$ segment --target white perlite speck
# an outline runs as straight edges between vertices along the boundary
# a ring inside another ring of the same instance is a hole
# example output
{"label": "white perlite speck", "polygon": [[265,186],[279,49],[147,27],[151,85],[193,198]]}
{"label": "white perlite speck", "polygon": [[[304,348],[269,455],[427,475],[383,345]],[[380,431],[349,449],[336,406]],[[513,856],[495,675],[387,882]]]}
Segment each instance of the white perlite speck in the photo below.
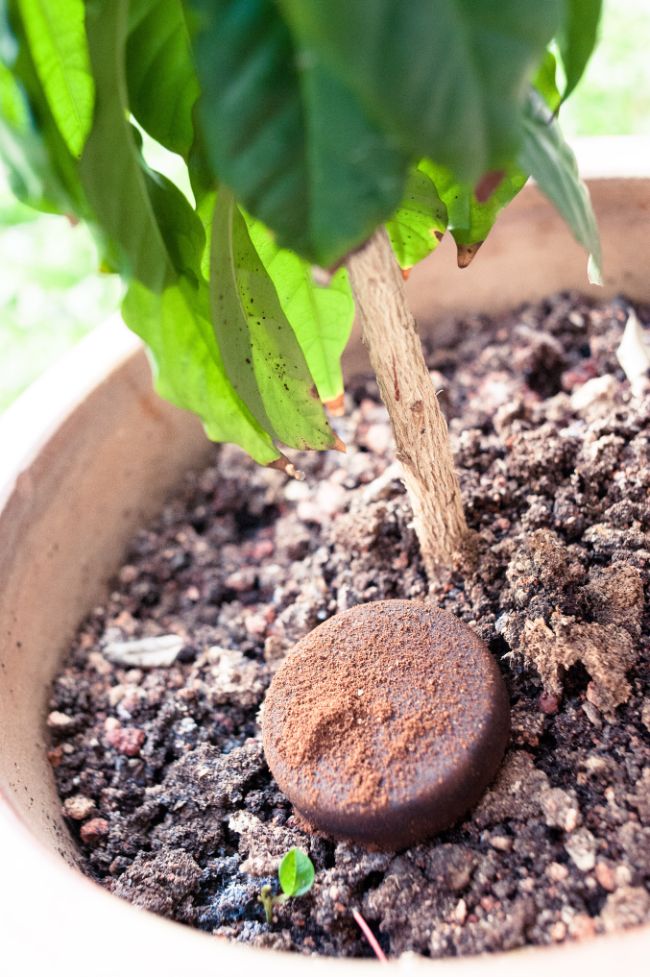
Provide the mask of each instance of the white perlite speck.
{"label": "white perlite speck", "polygon": [[168,667],[173,664],[185,643],[184,639],[177,635],[169,634],[159,636],[123,641],[111,641],[103,649],[104,656],[110,661],[116,664],[132,668],[143,668]]}
{"label": "white perlite speck", "polygon": [[580,871],[587,872],[593,869],[595,865],[596,845],[596,840],[592,833],[586,828],[580,828],[571,834],[564,844],[565,849],[573,862]]}

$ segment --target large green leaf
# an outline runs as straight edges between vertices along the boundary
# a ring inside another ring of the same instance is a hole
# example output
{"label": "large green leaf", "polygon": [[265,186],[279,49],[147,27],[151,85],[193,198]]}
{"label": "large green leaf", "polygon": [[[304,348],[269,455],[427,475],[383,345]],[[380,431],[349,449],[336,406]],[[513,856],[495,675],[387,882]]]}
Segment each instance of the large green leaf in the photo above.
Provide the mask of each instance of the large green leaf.
{"label": "large green leaf", "polygon": [[182,3],[178,0],[131,0],[129,7],[129,32],[126,49],[127,78],[130,108],[136,119],[150,135],[168,149],[186,157],[193,142],[192,110],[200,91],[193,65]]}
{"label": "large green leaf", "polygon": [[94,124],[83,153],[80,166],[86,192],[108,241],[120,251],[116,261],[123,275],[135,278],[154,291],[160,291],[179,273],[187,271],[188,247],[183,244],[189,240],[189,249],[204,238],[200,222],[179,190],[159,175],[150,174],[144,165],[139,148],[139,135],[128,120],[128,105],[123,63],[120,57],[124,50],[127,27],[127,2],[116,0],[108,4],[99,3],[88,7],[88,34],[98,96]]}
{"label": "large green leaf", "polygon": [[315,51],[296,47],[274,0],[192,0],[197,13],[197,29],[193,44],[202,91],[198,111],[206,153],[216,176],[233,189],[248,211],[276,232],[280,246],[290,247],[320,265],[329,265],[367,238],[379,222],[388,217],[399,203],[403,190],[407,160],[369,119],[346,87],[324,67]]}
{"label": "large green leaf", "polygon": [[429,175],[417,167],[412,167],[409,172],[404,198],[396,211],[386,223],[386,229],[393,249],[400,265],[404,270],[408,270],[434,250],[447,229],[447,210],[437,191],[435,184]]}
{"label": "large green leaf", "polygon": [[79,179],[77,160],[73,157],[54,119],[35,67],[24,31],[24,25],[16,8],[12,12],[12,30],[7,20],[5,4],[0,3],[0,43],[4,64],[0,63],[0,151],[7,165],[12,189],[18,198],[29,205],[47,212],[60,213],[86,218],[88,211]]}
{"label": "large green leaf", "polygon": [[551,116],[538,94],[531,93],[525,123],[525,137],[519,160],[521,167],[531,174],[544,194],[550,199],[569,226],[576,239],[590,254],[588,270],[589,280],[596,284],[602,284],[601,253],[599,234],[588,191],[585,185],[580,179],[575,158],[569,146],[565,141],[557,121]]}
{"label": "large green leaf", "polygon": [[33,61],[52,115],[71,153],[79,157],[91,125],[94,99],[94,85],[90,67],[84,24],[84,0],[58,0],[54,3],[43,0],[17,0]]}
{"label": "large green leaf", "polygon": [[420,166],[434,182],[438,192],[447,209],[448,225],[458,248],[459,263],[463,268],[471,261],[479,247],[486,239],[499,213],[514,197],[526,183],[527,175],[518,167],[511,165],[495,176],[497,182],[496,186],[485,201],[478,201],[474,188],[466,183],[457,180],[447,168],[436,164],[429,160],[422,160]]}
{"label": "large green leaf", "polygon": [[575,88],[582,76],[596,43],[602,7],[602,0],[564,0],[564,15],[557,39],[566,78],[566,83],[562,97],[565,100]]}
{"label": "large green leaf", "polygon": [[153,212],[159,233],[164,243],[168,260],[177,273],[182,274],[195,284],[203,277],[201,266],[201,258],[205,245],[205,232],[200,220],[178,187],[162,175],[143,166],[147,193]]}
{"label": "large green leaf", "polygon": [[0,156],[7,169],[12,190],[19,200],[43,210],[58,210],[54,201],[61,198],[62,191],[55,178],[47,172],[46,157],[39,136],[33,129],[27,101],[24,91],[7,66],[0,62]]}
{"label": "large green leaf", "polygon": [[153,354],[156,388],[160,395],[182,408],[193,411],[202,419],[208,436],[213,440],[240,444],[258,463],[269,464],[281,457],[268,434],[260,427],[235,393],[226,376],[209,317],[209,298],[202,288],[198,293],[184,278],[168,284],[161,292],[150,290],[137,281],[131,283],[122,307],[124,318],[129,327],[144,340]]}
{"label": "large green leaf", "polygon": [[279,0],[296,33],[315,48],[334,72],[349,85],[375,120],[396,137],[411,156],[429,156],[471,183],[485,172],[506,165],[520,143],[520,116],[527,86],[560,22],[562,0],[415,0],[403,3],[387,0]]}
{"label": "large green leaf", "polygon": [[210,320],[209,293],[199,271],[203,233],[199,220],[179,190],[159,175],[148,172],[139,152],[136,132],[127,119],[126,86],[122,56],[127,32],[127,0],[93,4],[88,11],[88,36],[97,89],[97,107],[93,127],[82,156],[81,169],[84,184],[119,269],[126,278],[132,279],[124,306],[125,321],[150,345],[156,364],[158,390],[174,402],[200,414],[211,438],[238,443],[258,461],[266,464],[281,457],[269,433],[262,428],[242,402],[228,380]]}
{"label": "large green leaf", "polygon": [[244,216],[240,212],[234,197],[228,189],[222,187],[217,194],[212,226],[210,287],[213,324],[228,376],[238,394],[261,426],[284,444],[301,449],[312,448],[321,449],[335,447],[336,438],[329,426],[302,351],[279,301],[274,285],[252,243]]}
{"label": "large green leaf", "polygon": [[321,399],[326,402],[335,401],[344,393],[340,358],[349,338],[354,318],[354,303],[346,270],[341,268],[332,277],[327,285],[320,285],[315,282],[311,266],[294,252],[279,248],[271,232],[260,222],[247,216],[247,223],[252,242],[266,270],[274,283],[281,306],[298,340]]}

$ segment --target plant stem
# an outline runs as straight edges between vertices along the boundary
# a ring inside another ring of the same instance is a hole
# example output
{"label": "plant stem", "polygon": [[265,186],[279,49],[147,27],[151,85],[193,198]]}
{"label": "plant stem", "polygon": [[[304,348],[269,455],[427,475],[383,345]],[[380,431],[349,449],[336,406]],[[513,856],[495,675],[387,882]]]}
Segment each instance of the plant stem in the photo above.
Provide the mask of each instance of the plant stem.
{"label": "plant stem", "polygon": [[404,481],[414,513],[414,524],[427,574],[432,577],[439,566],[449,566],[462,547],[467,531],[458,482],[449,443],[447,427],[424,358],[415,322],[407,304],[402,275],[384,228],[380,228],[360,249],[349,256],[347,266],[365,343],[384,403],[389,413]]}

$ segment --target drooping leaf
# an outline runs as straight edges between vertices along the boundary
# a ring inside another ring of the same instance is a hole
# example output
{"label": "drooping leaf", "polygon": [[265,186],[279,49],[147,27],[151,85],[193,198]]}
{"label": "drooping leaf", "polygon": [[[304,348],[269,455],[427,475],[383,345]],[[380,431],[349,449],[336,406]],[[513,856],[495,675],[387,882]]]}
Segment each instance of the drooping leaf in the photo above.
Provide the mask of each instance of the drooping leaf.
{"label": "drooping leaf", "polygon": [[562,96],[563,102],[575,88],[583,74],[596,43],[602,7],[602,0],[564,0],[564,13],[557,40],[566,78],[566,83]]}
{"label": "drooping leaf", "polygon": [[187,269],[180,257],[183,242],[202,239],[200,222],[179,190],[159,175],[153,176],[144,165],[139,148],[140,136],[128,120],[128,107],[123,65],[118,57],[124,49],[127,26],[127,4],[122,0],[106,5],[98,4],[88,10],[88,32],[93,68],[97,85],[98,101],[94,124],[83,153],[80,166],[83,182],[95,213],[108,240],[120,249],[118,264],[123,276],[136,278],[154,291],[161,291],[165,284]]}
{"label": "drooping leaf", "polygon": [[279,248],[270,231],[260,222],[247,216],[248,230],[258,255],[275,286],[281,306],[297,338],[321,399],[325,402],[336,401],[344,391],[340,359],[349,337],[354,319],[354,303],[346,270],[341,267],[324,286],[315,282],[311,266],[294,252]]}
{"label": "drooping leaf", "polygon": [[240,444],[259,464],[268,464],[281,457],[269,435],[260,427],[235,393],[225,374],[209,315],[209,298],[202,288],[198,294],[184,278],[164,286],[162,292],[153,291],[135,280],[131,283],[122,307],[125,322],[147,344],[153,356],[156,389],[160,395],[180,407],[195,412],[202,420],[207,434],[212,440]]}
{"label": "drooping leaf", "polygon": [[315,51],[296,47],[274,0],[193,0],[198,24],[193,46],[202,90],[198,108],[206,154],[217,177],[233,189],[248,211],[276,232],[279,244],[293,249],[312,261],[327,267],[368,237],[378,223],[390,215],[402,196],[407,160],[363,112],[358,102],[341,81],[324,67]]}
{"label": "drooping leaf", "polygon": [[90,66],[84,26],[84,0],[58,0],[54,3],[43,0],[17,0],[34,65],[51,112],[61,134],[72,154],[79,157],[91,125],[94,100],[94,85]]}
{"label": "drooping leaf", "polygon": [[269,433],[261,427],[237,395],[227,377],[211,323],[208,287],[199,276],[201,224],[182,194],[160,175],[148,173],[138,150],[137,134],[126,115],[126,88],[122,58],[127,30],[127,3],[123,0],[115,0],[88,8],[88,36],[98,98],[93,127],[82,156],[81,169],[84,184],[119,270],[132,281],[123,308],[126,322],[150,345],[156,365],[158,391],[176,404],[199,413],[211,438],[238,443],[259,462],[267,464],[281,457]]}
{"label": "drooping leaf", "polygon": [[199,93],[199,86],[194,70],[182,3],[178,0],[131,0],[129,7],[129,31],[126,48],[127,79],[130,108],[136,119],[151,136],[168,149],[186,157],[193,142],[192,110]]}
{"label": "drooping leaf", "polygon": [[526,182],[527,176],[519,167],[510,165],[501,173],[495,188],[486,201],[480,202],[473,187],[464,182],[458,181],[448,169],[434,163],[430,160],[422,160],[420,166],[433,181],[441,198],[447,209],[448,225],[458,248],[459,265],[464,268],[470,263],[480,246],[486,239],[501,209],[512,200]]}
{"label": "drooping leaf", "polygon": [[314,867],[308,855],[300,849],[294,847],[288,851],[282,860],[278,872],[279,881],[283,893],[288,897],[298,897],[307,893],[313,885],[315,874]]}
{"label": "drooping leaf", "polygon": [[0,150],[8,166],[11,185],[18,198],[30,206],[47,212],[74,215],[82,220],[89,216],[78,172],[78,162],[72,155],[56,124],[35,68],[22,21],[17,10],[13,11],[11,29],[6,16],[6,9],[3,3],[0,7],[0,44],[2,48],[4,64],[0,64],[0,98],[2,105],[0,116]]}
{"label": "drooping leaf", "polygon": [[564,139],[557,120],[551,117],[546,107],[537,93],[531,92],[525,122],[525,138],[519,157],[520,167],[531,174],[544,194],[549,198],[568,225],[577,241],[585,248],[590,255],[588,269],[589,281],[595,284],[602,284],[600,238],[588,191],[585,185],[580,179],[574,154]]}
{"label": "drooping leaf", "polygon": [[167,252],[168,259],[177,273],[182,274],[195,284],[203,277],[200,263],[205,244],[205,232],[199,218],[177,186],[161,174],[142,166],[147,194],[152,208],[156,223]]}
{"label": "drooping leaf", "polygon": [[33,130],[27,100],[23,90],[9,69],[0,62],[0,155],[7,169],[12,190],[18,199],[42,210],[57,209],[53,202],[62,193],[53,180],[48,181],[46,170],[46,158],[38,134]]}
{"label": "drooping leaf", "polygon": [[389,133],[397,137],[410,156],[430,156],[470,183],[487,171],[505,166],[521,143],[520,115],[526,88],[560,22],[562,0],[436,0],[413,0],[399,4],[391,0],[281,0],[281,5],[298,37],[316,49],[330,68],[354,91],[372,117]]}
{"label": "drooping leaf", "polygon": [[335,447],[336,439],[328,423],[301,349],[279,301],[274,285],[252,243],[246,223],[231,192],[222,187],[217,194],[212,226],[210,288],[213,324],[228,376],[238,394],[261,426],[284,444],[301,449],[312,448],[321,449]]}
{"label": "drooping leaf", "polygon": [[424,258],[436,248],[447,228],[447,210],[437,191],[435,184],[428,174],[417,167],[412,167],[409,172],[404,198],[396,211],[386,224],[386,229],[399,264],[403,269],[408,270]]}

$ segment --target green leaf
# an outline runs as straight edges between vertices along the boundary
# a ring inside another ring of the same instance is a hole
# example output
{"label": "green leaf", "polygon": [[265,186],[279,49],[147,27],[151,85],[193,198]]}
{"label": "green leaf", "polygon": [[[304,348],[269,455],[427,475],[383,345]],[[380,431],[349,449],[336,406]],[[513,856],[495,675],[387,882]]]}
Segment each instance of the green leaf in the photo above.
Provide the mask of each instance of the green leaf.
{"label": "green leaf", "polygon": [[89,47],[97,89],[97,107],[93,127],[87,140],[80,164],[81,177],[87,194],[110,248],[117,251],[115,260],[123,277],[135,277],[153,291],[161,291],[171,276],[170,264],[147,191],[144,173],[134,128],[128,121],[128,103],[122,62],[127,26],[127,5],[124,0],[89,6],[87,15]]}
{"label": "green leaf", "polygon": [[473,258],[481,244],[485,241],[501,209],[509,203],[524,185],[528,176],[519,168],[511,165],[501,173],[499,182],[486,201],[480,202],[477,198],[474,189],[466,183],[457,180],[447,168],[435,164],[430,160],[422,160],[420,166],[432,179],[447,210],[449,228],[458,247],[459,265],[464,268]]}
{"label": "green leaf", "polygon": [[336,439],[326,419],[315,387],[300,347],[279,301],[274,285],[252,243],[246,223],[231,192],[222,187],[218,193],[213,217],[210,256],[211,268],[210,287],[213,323],[226,371],[235,389],[259,424],[275,438],[292,447],[323,449],[335,447]]}
{"label": "green leaf", "polygon": [[575,88],[584,72],[596,43],[602,7],[602,0],[565,0],[564,16],[557,39],[566,78],[566,83],[562,98],[563,102]]}
{"label": "green leaf", "polygon": [[602,285],[601,252],[599,234],[588,191],[585,185],[580,179],[575,158],[569,146],[565,141],[557,121],[550,116],[541,98],[532,92],[525,121],[525,137],[519,160],[521,167],[532,175],[543,193],[549,198],[570,228],[575,238],[590,254],[588,269],[589,282]]}
{"label": "green leaf", "polygon": [[292,251],[279,248],[270,231],[260,222],[247,216],[249,234],[262,263],[274,283],[281,306],[297,338],[321,399],[326,402],[337,400],[343,392],[343,382],[340,359],[351,332],[355,312],[353,299],[346,270],[342,268],[337,271],[325,287],[315,283],[311,266]]}
{"label": "green leaf", "polygon": [[21,20],[15,16],[14,33],[10,30],[6,17],[6,10],[0,5],[0,44],[6,64],[0,63],[0,153],[8,169],[11,187],[18,199],[35,208],[46,212],[72,214],[87,218],[88,213],[79,179],[77,163],[67,147],[51,114],[34,67]]}
{"label": "green leaf", "polygon": [[557,62],[555,56],[552,51],[547,50],[541,63],[533,80],[533,86],[542,96],[550,110],[554,113],[557,112],[562,100],[561,94],[557,86],[556,73],[557,75]]}
{"label": "green leaf", "polygon": [[198,293],[183,278],[164,287],[162,292],[152,291],[136,281],[131,283],[122,307],[123,316],[128,326],[147,343],[153,355],[156,389],[161,396],[182,408],[191,410],[202,418],[208,437],[213,440],[240,444],[259,464],[269,464],[281,457],[268,434],[260,427],[238,397],[227,379],[209,316],[209,297],[202,291]]}
{"label": "green leaf", "polygon": [[297,35],[316,50],[331,70],[359,97],[369,115],[398,140],[409,156],[430,156],[470,183],[489,170],[504,167],[518,148],[521,136],[520,119],[526,87],[560,23],[562,0],[442,0],[409,0],[408,4],[389,0],[281,0],[281,5]]}
{"label": "green leaf", "polygon": [[198,25],[193,45],[202,92],[198,107],[205,152],[216,177],[231,187],[249,212],[276,232],[280,246],[291,248],[320,265],[329,266],[367,238],[379,222],[389,217],[401,199],[408,160],[367,116],[342,82],[325,68],[314,51],[296,46],[273,0],[194,0]]}
{"label": "green leaf", "polygon": [[123,276],[136,278],[153,291],[159,291],[179,273],[187,270],[188,247],[204,237],[200,222],[179,190],[159,175],[154,176],[145,166],[139,148],[140,136],[128,120],[128,105],[122,57],[126,37],[128,8],[125,0],[116,0],[108,4],[98,4],[88,9],[88,35],[98,97],[94,123],[82,156],[80,169],[86,192],[108,241],[119,253],[115,260]]}
{"label": "green leaf", "polygon": [[79,157],[92,123],[94,96],[94,86],[90,66],[84,26],[84,5],[82,0],[58,0],[54,3],[43,0],[17,0],[35,68],[54,119],[71,153]]}
{"label": "green leaf", "polygon": [[311,888],[314,882],[315,872],[313,864],[307,854],[299,848],[294,847],[288,851],[283,858],[279,867],[278,874],[281,888],[284,894],[289,897],[296,897],[306,894]]}
{"label": "green leaf", "polygon": [[424,258],[436,248],[447,228],[447,210],[437,191],[436,187],[429,175],[416,167],[412,167],[409,172],[404,198],[396,211],[386,224],[386,229],[398,262],[403,269],[408,270]]}
{"label": "green leaf", "polygon": [[114,0],[88,8],[88,37],[98,96],[94,125],[83,152],[81,167],[84,184],[116,264],[125,278],[133,278],[122,309],[128,325],[150,345],[156,365],[158,391],[168,399],[201,415],[211,438],[238,443],[259,462],[265,465],[281,457],[268,432],[263,429],[237,395],[227,377],[211,323],[209,293],[199,271],[203,233],[199,220],[179,190],[159,175],[147,170],[139,152],[137,134],[127,119],[123,54],[127,28],[127,3],[123,0]]}
{"label": "green leaf", "polygon": [[177,186],[161,174],[147,168],[141,164],[146,186],[146,190],[159,232],[167,253],[167,258],[176,272],[183,274],[195,284],[203,277],[200,264],[202,254],[205,247],[205,232],[199,218]]}
{"label": "green leaf", "polygon": [[150,135],[169,150],[187,157],[193,140],[192,110],[200,92],[192,61],[188,34],[181,0],[131,0],[129,7],[129,32],[126,49],[126,62],[130,109],[137,120]]}
{"label": "green leaf", "polygon": [[7,168],[12,191],[19,200],[44,210],[53,208],[52,199],[58,196],[58,190],[46,187],[47,179],[44,173],[45,157],[41,143],[32,127],[27,100],[23,90],[8,68],[0,61],[0,157]]}

